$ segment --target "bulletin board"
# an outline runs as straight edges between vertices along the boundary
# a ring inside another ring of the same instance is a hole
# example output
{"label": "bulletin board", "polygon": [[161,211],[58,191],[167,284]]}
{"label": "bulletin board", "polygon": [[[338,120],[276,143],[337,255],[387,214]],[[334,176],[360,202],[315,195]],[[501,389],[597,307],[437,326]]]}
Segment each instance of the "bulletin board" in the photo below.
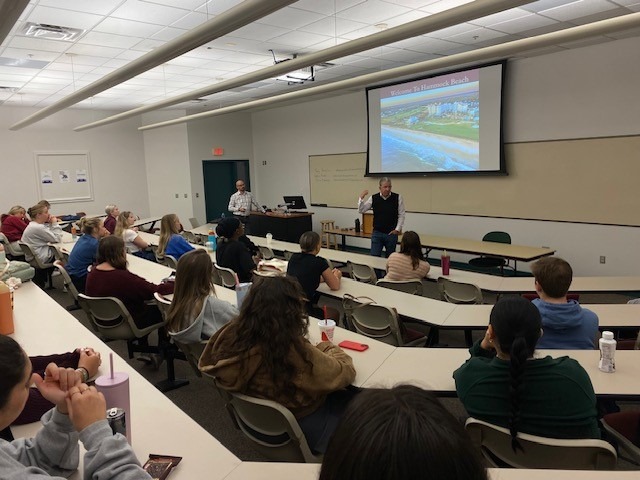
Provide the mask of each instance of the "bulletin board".
{"label": "bulletin board", "polygon": [[[640,136],[609,137],[514,143],[505,145],[505,158],[508,176],[456,177],[432,177],[392,178],[393,191],[403,195],[406,209],[411,212],[433,213],[618,225],[640,226],[640,197],[637,192],[640,175]],[[312,204],[331,207],[356,208],[358,195],[366,189],[372,194],[378,192],[378,178],[365,177],[366,152],[330,155],[314,155],[309,157],[310,195]]]}
{"label": "bulletin board", "polygon": [[93,201],[93,193],[89,151],[54,151],[52,152],[34,152],[38,189],[41,198],[53,203],[88,201]]}

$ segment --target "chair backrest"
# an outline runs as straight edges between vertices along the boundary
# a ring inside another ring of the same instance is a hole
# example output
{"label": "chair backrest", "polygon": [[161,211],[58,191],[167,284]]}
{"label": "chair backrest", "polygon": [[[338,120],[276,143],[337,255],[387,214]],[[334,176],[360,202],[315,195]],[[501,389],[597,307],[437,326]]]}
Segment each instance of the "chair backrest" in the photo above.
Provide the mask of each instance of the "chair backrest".
{"label": "chair backrest", "polygon": [[355,263],[351,261],[347,261],[347,270],[350,276],[354,279],[361,282],[373,284],[377,283],[377,276],[374,269],[368,265]]}
{"label": "chair backrest", "polygon": [[196,217],[192,217],[188,219],[192,227],[193,228],[197,228],[201,225],[200,224]]}
{"label": "chair backrest", "polygon": [[176,258],[170,255],[165,255],[160,262],[162,264],[168,267],[173,269],[177,269],[177,264],[178,262]]}
{"label": "chair backrest", "polygon": [[11,243],[3,233],[0,233],[0,243],[4,245],[5,251],[7,253],[14,257],[22,257],[25,255],[22,249],[18,245],[18,247],[13,243]]}
{"label": "chair backrest", "polygon": [[343,308],[348,320],[358,333],[365,335],[395,346],[403,346],[404,343],[400,329],[397,312],[393,309],[388,307],[370,302],[368,299],[345,296],[343,299]]}
{"label": "chair backrest", "polygon": [[294,253],[294,252],[286,250],[283,251],[284,259],[287,261],[289,261],[293,255]]}
{"label": "chair backrest", "polygon": [[196,235],[189,231],[186,230],[182,232],[182,236],[189,242],[193,244],[199,244],[199,239]]}
{"label": "chair backrest", "polygon": [[66,287],[67,291],[75,302],[78,302],[79,293],[76,288],[71,279],[68,273],[60,260],[56,260],[53,265],[60,273],[62,277],[64,286]]}
{"label": "chair backrest", "polygon": [[443,277],[439,277],[437,280],[439,290],[441,295],[441,299],[450,303],[461,304],[483,304],[483,297],[482,292],[479,287],[473,284],[453,281]]}
{"label": "chair backrest", "polygon": [[386,288],[411,294],[420,296],[423,295],[423,286],[422,281],[417,279],[415,280],[398,281],[381,279],[377,281],[376,285]]}
{"label": "chair backrest", "polygon": [[296,419],[290,410],[278,403],[270,400],[261,399],[238,393],[225,392],[218,386],[218,390],[227,403],[227,408],[236,426],[254,443],[254,447],[266,457],[273,461],[318,463],[322,462],[322,457],[312,453],[304,435]]}
{"label": "chair backrest", "polygon": [[169,308],[171,305],[171,301],[159,293],[155,291],[154,296],[157,306],[161,313],[165,326],[167,322],[167,315]]}
{"label": "chair backrest", "polygon": [[25,260],[33,267],[37,269],[45,269],[52,268],[54,264],[43,263],[35,254],[35,253],[29,245],[25,243],[20,241],[18,243],[23,252],[25,256]]}
{"label": "chair backrest", "polygon": [[275,255],[273,251],[270,247],[266,246],[260,246],[258,247],[262,255],[262,259],[269,260],[275,258]]}
{"label": "chair backrest", "polygon": [[466,423],[465,427],[472,440],[480,449],[485,458],[492,467],[507,466],[518,468],[535,468],[573,470],[614,470],[617,462],[616,450],[607,441],[596,439],[556,439],[531,435],[518,432],[518,439],[523,449],[514,452],[511,446],[511,438],[508,429],[469,417]]}
{"label": "chair backrest", "polygon": [[221,280],[223,286],[229,288],[235,288],[236,284],[236,275],[234,271],[230,268],[222,267],[214,263],[214,268],[217,272]]}
{"label": "chair backrest", "polygon": [[482,241],[494,242],[498,243],[511,244],[511,238],[509,233],[501,231],[491,231],[484,235]]}
{"label": "chair backrest", "polygon": [[128,310],[120,300],[114,297],[91,297],[84,294],[78,294],[78,302],[88,314],[94,329],[106,339],[119,340],[131,340],[137,338],[141,338],[147,335],[151,332],[163,326],[163,324],[159,323],[142,329],[138,328]]}

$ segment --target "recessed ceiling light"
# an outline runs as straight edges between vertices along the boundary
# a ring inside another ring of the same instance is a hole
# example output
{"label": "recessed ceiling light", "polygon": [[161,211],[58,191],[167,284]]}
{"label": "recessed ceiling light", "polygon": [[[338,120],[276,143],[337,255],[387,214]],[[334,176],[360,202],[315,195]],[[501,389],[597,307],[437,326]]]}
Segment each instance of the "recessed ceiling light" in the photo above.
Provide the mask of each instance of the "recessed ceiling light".
{"label": "recessed ceiling light", "polygon": [[236,43],[232,42],[226,42],[225,45],[228,46],[236,46]]}
{"label": "recessed ceiling light", "polygon": [[378,23],[373,26],[379,30],[384,30],[388,28],[388,24],[386,23]]}

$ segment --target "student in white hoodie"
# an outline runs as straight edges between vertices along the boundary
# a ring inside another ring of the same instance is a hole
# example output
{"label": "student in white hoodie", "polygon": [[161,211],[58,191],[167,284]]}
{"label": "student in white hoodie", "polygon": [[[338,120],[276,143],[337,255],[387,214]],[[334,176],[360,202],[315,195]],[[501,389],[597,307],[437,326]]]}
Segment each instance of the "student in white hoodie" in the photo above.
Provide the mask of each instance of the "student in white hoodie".
{"label": "student in white hoodie", "polygon": [[[48,206],[40,203],[28,209],[28,211],[31,221],[24,231],[22,235],[21,241],[29,245],[38,259],[44,263],[51,263],[54,259],[54,252],[48,243],[57,243],[61,241],[62,237],[62,230],[58,223],[58,219],[50,214]],[[27,261],[32,260],[27,257]]]}
{"label": "student in white hoodie", "polygon": [[238,314],[237,308],[228,302],[216,298],[212,277],[213,267],[209,254],[204,249],[196,249],[183,255],[178,262],[175,281],[174,296],[167,317],[168,332],[177,340],[186,343],[196,343],[209,338]]}
{"label": "student in white hoodie", "polygon": [[90,479],[99,478],[125,480],[151,480],[150,476],[143,470],[125,437],[120,434],[113,435],[105,416],[106,403],[103,395],[80,381],[80,374],[72,368],[61,368],[52,363],[47,366],[44,380],[39,374],[33,374],[30,359],[14,339],[0,334],[0,430],[7,428],[21,412],[28,398],[30,386],[34,382],[42,395],[56,406],[42,416],[43,426],[34,438],[10,441],[0,440],[0,476],[4,478],[34,480],[53,478],[61,480],[69,477],[79,466],[79,439],[86,449],[83,478]]}

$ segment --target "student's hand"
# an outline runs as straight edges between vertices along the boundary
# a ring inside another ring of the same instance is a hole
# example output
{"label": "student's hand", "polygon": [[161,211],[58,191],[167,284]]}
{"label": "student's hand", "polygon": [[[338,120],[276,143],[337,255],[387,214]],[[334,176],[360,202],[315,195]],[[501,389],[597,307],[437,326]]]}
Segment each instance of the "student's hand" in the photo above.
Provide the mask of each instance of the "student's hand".
{"label": "student's hand", "polygon": [[95,387],[90,387],[83,383],[70,389],[66,398],[66,404],[70,417],[75,429],[79,432],[90,425],[106,418],[106,402],[103,394],[97,391]]}
{"label": "student's hand", "polygon": [[367,196],[369,192],[366,188],[360,195],[360,199],[362,199],[363,200],[365,196]]}
{"label": "student's hand", "polygon": [[490,351],[495,350],[492,339],[490,338],[489,334],[489,330],[487,330],[484,337],[481,342],[480,347],[485,350]]}
{"label": "student's hand", "polygon": [[92,348],[80,348],[80,357],[78,363],[78,367],[82,367],[86,369],[88,373],[90,378],[97,374],[99,366],[101,365],[101,355]]}
{"label": "student's hand", "polygon": [[339,269],[335,268],[332,271],[333,274],[338,278],[342,278],[342,273]]}
{"label": "student's hand", "polygon": [[135,226],[130,229],[134,230],[132,231],[139,232],[139,227]]}
{"label": "student's hand", "polygon": [[38,374],[32,374],[32,380],[44,398],[55,404],[60,412],[65,414],[68,413],[66,398],[68,391],[73,387],[81,383],[81,374],[72,368],[66,368],[58,367],[55,363],[51,363],[46,366],[44,379]]}
{"label": "student's hand", "polygon": [[389,235],[400,235],[402,231],[396,230],[395,229],[390,232],[389,231]]}

